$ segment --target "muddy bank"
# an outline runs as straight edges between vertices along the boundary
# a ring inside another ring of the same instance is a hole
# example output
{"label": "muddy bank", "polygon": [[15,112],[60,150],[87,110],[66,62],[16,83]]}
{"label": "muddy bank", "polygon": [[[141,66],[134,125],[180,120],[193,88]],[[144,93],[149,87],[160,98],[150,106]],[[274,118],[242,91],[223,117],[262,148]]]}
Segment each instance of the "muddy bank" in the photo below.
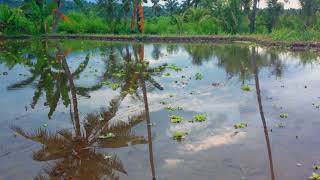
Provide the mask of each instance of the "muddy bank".
{"label": "muddy bank", "polygon": [[[318,52],[320,49],[320,41],[303,41],[295,42],[275,41],[271,39],[266,37],[246,36],[148,36],[150,35],[142,36],[134,35],[130,36],[122,35],[73,35],[67,34],[69,35],[51,35],[41,36],[41,38],[54,39],[70,39],[93,40],[111,41],[128,42],[150,42],[154,43],[158,42],[171,43],[229,43],[239,41],[244,41],[272,47],[282,47],[289,48],[295,50],[316,49]],[[11,39],[24,39],[35,38],[32,36],[22,35],[24,36],[0,36],[0,40]]]}

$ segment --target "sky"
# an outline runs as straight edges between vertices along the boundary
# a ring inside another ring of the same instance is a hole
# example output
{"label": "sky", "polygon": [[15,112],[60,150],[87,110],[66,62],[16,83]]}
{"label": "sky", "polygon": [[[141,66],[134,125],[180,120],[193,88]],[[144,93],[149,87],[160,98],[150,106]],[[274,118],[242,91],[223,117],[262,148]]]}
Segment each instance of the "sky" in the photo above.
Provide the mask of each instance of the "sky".
{"label": "sky", "polygon": [[[295,8],[293,9],[298,9],[300,7],[299,2],[299,0],[280,0],[278,1],[284,3],[284,8],[286,9]],[[268,0],[260,0],[258,6],[260,8],[265,8],[266,6],[266,1]],[[147,5],[151,6],[152,3],[149,0],[147,4]],[[97,0],[88,0],[86,1],[94,2]],[[179,0],[177,1],[181,2],[184,0]],[[165,3],[160,3],[163,4]]]}

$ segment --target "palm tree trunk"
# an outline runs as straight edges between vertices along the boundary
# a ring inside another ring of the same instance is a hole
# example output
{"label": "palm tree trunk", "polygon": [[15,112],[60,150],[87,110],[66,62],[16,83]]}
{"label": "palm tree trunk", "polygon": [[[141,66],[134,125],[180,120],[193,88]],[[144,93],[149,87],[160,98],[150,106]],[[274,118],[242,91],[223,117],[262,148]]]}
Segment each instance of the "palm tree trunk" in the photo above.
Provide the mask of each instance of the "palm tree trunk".
{"label": "palm tree trunk", "polygon": [[135,17],[137,9],[136,8],[136,0],[132,0],[132,4],[131,19],[131,23],[130,27],[132,32],[134,31],[135,25]]}
{"label": "palm tree trunk", "polygon": [[137,20],[138,28],[139,32],[143,34],[144,32],[144,19],[143,10],[142,3],[141,0],[138,4],[137,9]]}

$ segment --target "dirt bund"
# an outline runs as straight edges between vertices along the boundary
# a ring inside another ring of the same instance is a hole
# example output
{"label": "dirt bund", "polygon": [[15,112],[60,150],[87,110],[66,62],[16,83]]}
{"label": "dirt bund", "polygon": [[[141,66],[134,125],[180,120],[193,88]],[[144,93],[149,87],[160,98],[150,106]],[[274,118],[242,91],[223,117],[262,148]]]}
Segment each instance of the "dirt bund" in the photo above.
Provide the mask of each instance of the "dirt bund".
{"label": "dirt bund", "polygon": [[[112,41],[117,42],[142,42],[165,43],[230,43],[239,41],[242,42],[249,42],[267,46],[278,47],[282,47],[289,48],[295,50],[315,49],[320,52],[320,41],[307,41],[293,42],[275,41],[269,38],[264,37],[246,36],[201,36],[151,36],[147,35],[143,36],[135,35],[130,36],[112,35],[71,35],[69,34],[65,35],[61,34],[57,34],[53,35],[38,36],[39,38],[50,39],[61,39],[90,40]],[[0,36],[0,40],[13,39],[31,39],[35,36],[22,35],[14,36],[4,36]]]}

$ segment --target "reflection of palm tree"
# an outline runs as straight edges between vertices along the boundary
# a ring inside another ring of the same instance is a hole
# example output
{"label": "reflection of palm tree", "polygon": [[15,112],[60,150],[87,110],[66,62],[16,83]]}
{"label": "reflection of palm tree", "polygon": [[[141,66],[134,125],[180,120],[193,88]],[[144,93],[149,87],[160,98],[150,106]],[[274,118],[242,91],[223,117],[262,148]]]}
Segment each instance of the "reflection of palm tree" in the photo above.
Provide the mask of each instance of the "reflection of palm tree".
{"label": "reflection of palm tree", "polygon": [[[102,153],[96,151],[97,149],[104,148],[117,148],[127,146],[130,144],[145,144],[147,141],[141,136],[136,136],[131,133],[131,129],[143,120],[144,114],[141,114],[130,118],[128,124],[120,123],[114,125],[110,125],[110,120],[114,117],[117,106],[111,106],[109,111],[104,111],[99,114],[90,114],[85,118],[83,128],[81,128],[78,110],[77,106],[76,89],[73,82],[73,78],[65,58],[61,53],[60,45],[57,45],[58,54],[61,56],[62,64],[68,78],[72,96],[73,112],[70,111],[74,128],[74,133],[68,130],[61,130],[56,133],[50,133],[45,130],[40,128],[33,133],[27,133],[21,128],[17,127],[13,127],[13,130],[18,134],[32,141],[42,144],[42,148],[40,150],[33,153],[33,159],[37,161],[48,161],[55,160],[54,165],[45,170],[50,179],[98,179],[108,177],[111,179],[119,179],[119,178],[114,171],[126,173],[123,166],[120,161],[116,156],[107,159]],[[111,139],[99,139],[100,134],[112,133],[116,136]],[[43,176],[39,176],[34,179],[47,179]]]}
{"label": "reflection of palm tree", "polygon": [[150,164],[152,176],[153,180],[156,180],[155,174],[155,170],[153,157],[153,153],[152,136],[152,132],[151,127],[152,125],[150,120],[149,107],[148,103],[147,92],[144,80],[141,80],[141,84],[143,93],[144,105],[145,105],[146,119],[148,135],[148,139],[149,155]]}
{"label": "reflection of palm tree", "polygon": [[[31,68],[30,71],[31,77],[21,81],[8,86],[8,90],[13,90],[17,89],[24,88],[29,85],[35,83],[36,85],[36,89],[34,93],[32,102],[30,107],[34,108],[38,102],[44,91],[46,95],[46,102],[50,108],[48,115],[49,119],[54,112],[57,106],[60,99],[61,98],[65,106],[68,106],[70,102],[69,101],[68,93],[70,88],[67,84],[68,84],[68,77],[63,66],[63,62],[58,54],[53,55],[49,53],[45,43],[42,43],[42,45],[32,52],[35,52],[29,55],[36,57],[36,61],[35,64],[30,64]],[[72,78],[79,78],[79,75],[83,72],[87,65],[89,61],[89,56],[87,55],[85,59],[73,73],[71,74]],[[84,96],[88,96],[88,92],[95,90],[102,86],[96,85],[90,87],[77,87],[77,94]],[[68,51],[62,53],[65,55],[69,52]]]}
{"label": "reflection of palm tree", "polygon": [[257,97],[258,101],[261,118],[264,129],[265,138],[267,146],[269,161],[270,168],[271,174],[271,179],[274,180],[275,180],[275,177],[273,165],[273,160],[272,155],[271,146],[269,138],[268,130],[265,117],[264,115],[262,103],[260,91],[260,87],[258,73],[258,69],[256,63],[256,56],[257,56],[255,47],[252,47],[252,54],[251,61],[253,69],[255,80]]}

